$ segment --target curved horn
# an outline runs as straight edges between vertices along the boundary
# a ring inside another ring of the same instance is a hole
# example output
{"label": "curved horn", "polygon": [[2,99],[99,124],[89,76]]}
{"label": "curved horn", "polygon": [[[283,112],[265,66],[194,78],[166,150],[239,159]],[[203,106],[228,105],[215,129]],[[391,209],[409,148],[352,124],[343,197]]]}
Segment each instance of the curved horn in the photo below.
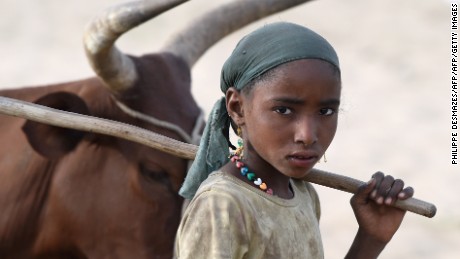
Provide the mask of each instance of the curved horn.
{"label": "curved horn", "polygon": [[136,26],[188,0],[157,0],[155,1],[142,1],[132,2],[113,7],[108,9],[100,16],[94,19],[87,27],[84,37],[84,45],[86,54],[91,65],[96,74],[101,78],[112,91],[118,92],[127,90],[137,81],[138,77],[135,65],[132,60],[121,52],[114,46],[114,42],[124,33]]}
{"label": "curved horn", "polygon": [[239,0],[217,8],[208,12],[193,22],[183,30],[175,35],[170,41],[165,44],[162,51],[170,52],[184,59],[191,68],[195,63],[208,48],[227,35],[236,30],[254,21],[270,15],[309,1],[311,0]]}

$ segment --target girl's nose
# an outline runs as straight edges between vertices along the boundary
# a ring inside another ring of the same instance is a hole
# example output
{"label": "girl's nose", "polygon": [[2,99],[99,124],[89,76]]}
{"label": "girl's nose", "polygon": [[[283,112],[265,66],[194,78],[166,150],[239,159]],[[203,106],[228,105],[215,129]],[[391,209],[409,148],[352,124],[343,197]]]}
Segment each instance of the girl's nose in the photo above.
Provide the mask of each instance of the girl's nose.
{"label": "girl's nose", "polygon": [[318,140],[316,123],[311,119],[300,120],[297,124],[296,122],[295,134],[294,139],[295,143],[301,144],[305,146],[310,146],[317,142]]}

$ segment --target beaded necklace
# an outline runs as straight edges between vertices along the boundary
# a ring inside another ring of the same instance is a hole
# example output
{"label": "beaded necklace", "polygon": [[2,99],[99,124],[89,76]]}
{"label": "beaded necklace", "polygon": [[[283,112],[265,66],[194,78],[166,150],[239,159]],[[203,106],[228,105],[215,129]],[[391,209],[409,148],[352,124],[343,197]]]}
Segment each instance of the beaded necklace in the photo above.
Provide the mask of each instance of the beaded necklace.
{"label": "beaded necklace", "polygon": [[252,182],[262,190],[268,194],[273,195],[273,191],[272,189],[267,187],[267,185],[263,182],[261,178],[256,177],[255,173],[251,171],[249,171],[249,169],[241,160],[240,156],[237,154],[233,154],[231,157],[231,161],[235,163],[236,167],[240,170],[241,175],[245,177],[250,181]]}

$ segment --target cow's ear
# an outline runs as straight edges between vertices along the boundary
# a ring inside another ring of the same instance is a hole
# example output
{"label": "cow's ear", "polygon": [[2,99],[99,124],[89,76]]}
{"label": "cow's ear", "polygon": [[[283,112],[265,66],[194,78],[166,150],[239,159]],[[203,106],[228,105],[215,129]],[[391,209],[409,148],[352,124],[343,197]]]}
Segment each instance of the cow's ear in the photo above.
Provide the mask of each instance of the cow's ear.
{"label": "cow's ear", "polygon": [[[36,152],[50,159],[55,159],[59,158],[73,150],[83,138],[85,134],[85,132],[48,125],[32,121],[26,121],[22,128],[30,144]],[[44,96],[34,102],[34,103],[57,109],[82,114],[89,115],[89,110],[85,102],[81,98],[74,94],[66,92],[56,92]]]}

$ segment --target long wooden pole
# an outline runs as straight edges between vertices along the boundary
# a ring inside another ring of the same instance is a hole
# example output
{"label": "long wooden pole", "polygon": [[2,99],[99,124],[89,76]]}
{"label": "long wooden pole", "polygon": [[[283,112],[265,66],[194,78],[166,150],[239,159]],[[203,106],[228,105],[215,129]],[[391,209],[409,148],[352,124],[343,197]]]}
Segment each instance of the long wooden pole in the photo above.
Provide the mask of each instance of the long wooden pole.
{"label": "long wooden pole", "polygon": [[[19,117],[38,122],[55,126],[80,130],[118,137],[148,146],[185,159],[194,159],[198,148],[196,145],[184,143],[141,128],[123,123],[54,109],[32,103],[0,96],[0,113],[12,116]],[[304,180],[317,184],[351,193],[355,193],[364,182],[345,176],[323,171],[318,169],[312,169]],[[433,204],[414,198],[410,198],[405,200],[398,200],[393,206],[431,218],[436,214],[436,208]]]}

